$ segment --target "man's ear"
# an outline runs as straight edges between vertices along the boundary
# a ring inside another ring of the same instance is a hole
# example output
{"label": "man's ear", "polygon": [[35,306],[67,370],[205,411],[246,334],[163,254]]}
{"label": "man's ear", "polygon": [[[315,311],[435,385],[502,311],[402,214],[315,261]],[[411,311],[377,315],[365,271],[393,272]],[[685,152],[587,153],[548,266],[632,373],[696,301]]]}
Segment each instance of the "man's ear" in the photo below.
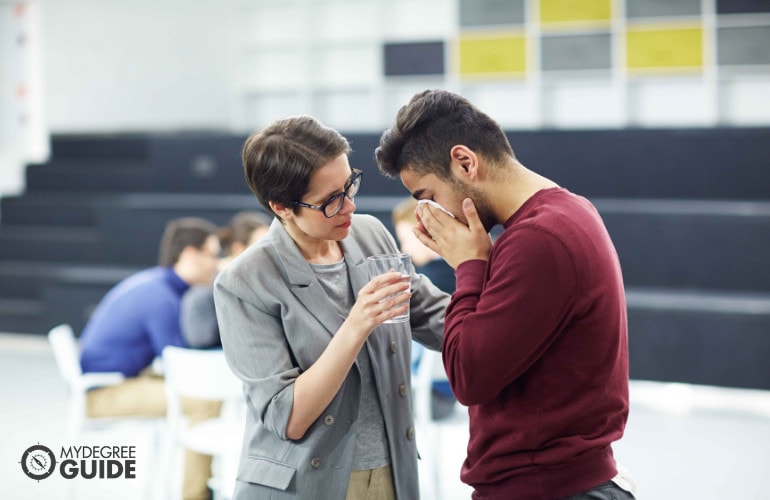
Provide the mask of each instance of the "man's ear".
{"label": "man's ear", "polygon": [[478,175],[479,161],[477,156],[469,147],[462,145],[454,145],[450,151],[452,169],[459,178],[470,180],[472,181],[477,179]]}
{"label": "man's ear", "polygon": [[269,205],[272,211],[280,218],[285,220],[289,215],[293,214],[293,208],[287,206],[283,204],[276,202],[270,201]]}
{"label": "man's ear", "polygon": [[201,250],[190,244],[185,246],[180,253],[176,263],[183,262],[187,262],[190,256],[196,255]]}

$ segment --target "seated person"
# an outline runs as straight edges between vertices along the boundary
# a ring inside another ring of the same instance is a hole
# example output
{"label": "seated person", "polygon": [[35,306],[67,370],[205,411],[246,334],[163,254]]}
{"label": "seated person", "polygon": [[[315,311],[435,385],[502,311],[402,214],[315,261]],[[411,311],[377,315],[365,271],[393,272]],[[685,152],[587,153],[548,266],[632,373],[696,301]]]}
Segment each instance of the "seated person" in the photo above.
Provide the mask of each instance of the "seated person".
{"label": "seated person", "polygon": [[[221,347],[221,343],[213,295],[213,287],[209,284],[191,287],[182,297],[180,323],[183,337],[189,346],[199,348],[210,348]],[[265,235],[269,229],[270,219],[261,213],[252,211],[244,211],[236,214],[219,232],[219,237],[224,257],[220,261],[219,269],[221,269],[251,245]]]}
{"label": "seated person", "polygon": [[[168,345],[187,347],[180,330],[179,315],[181,298],[191,285],[211,283],[216,272],[220,247],[216,226],[206,220],[195,218],[182,218],[168,222],[160,246],[159,265],[130,276],[111,289],[100,302],[89,319],[80,338],[81,350],[81,366],[84,372],[122,372],[126,378],[121,384],[93,389],[87,393],[87,414],[92,417],[140,416],[165,416],[166,404],[163,379],[152,373],[152,363]],[[211,457],[187,451],[185,457],[184,492],[184,499],[209,498],[207,481],[211,474]],[[185,412],[193,423],[218,416],[220,402],[196,400],[183,401]]]}
{"label": "seated person", "polygon": [[[425,275],[437,286],[444,291],[451,294],[455,291],[456,285],[454,270],[436,253],[421,243],[411,230],[418,223],[415,214],[417,202],[414,198],[410,197],[405,199],[394,207],[391,214],[394,228],[401,251],[411,254],[412,262],[417,272]],[[456,400],[450,388],[448,380],[437,380],[433,383],[431,403],[431,412],[433,420],[440,420],[450,415],[454,407]],[[416,371],[424,349],[420,344],[412,342],[412,371]]]}

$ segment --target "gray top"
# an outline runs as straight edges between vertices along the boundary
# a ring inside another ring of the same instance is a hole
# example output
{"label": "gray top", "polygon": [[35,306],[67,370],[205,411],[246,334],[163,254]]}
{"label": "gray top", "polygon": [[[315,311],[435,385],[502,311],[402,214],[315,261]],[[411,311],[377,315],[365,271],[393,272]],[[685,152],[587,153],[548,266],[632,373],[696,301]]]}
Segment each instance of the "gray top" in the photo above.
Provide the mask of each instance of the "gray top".
{"label": "gray top", "polygon": [[[353,426],[356,437],[356,443],[353,457],[352,468],[356,470],[377,468],[390,464],[389,454],[387,448],[387,438],[377,390],[374,380],[374,375],[368,351],[368,340],[356,357],[361,370],[362,391],[358,417]],[[350,285],[344,260],[337,263],[329,264],[310,264],[317,276],[322,287],[335,305],[343,321],[355,302],[352,290]]]}
{"label": "gray top", "polygon": [[183,295],[180,306],[180,326],[183,337],[189,348],[209,348],[221,346],[219,331],[217,320],[212,286],[199,285],[192,287]]}

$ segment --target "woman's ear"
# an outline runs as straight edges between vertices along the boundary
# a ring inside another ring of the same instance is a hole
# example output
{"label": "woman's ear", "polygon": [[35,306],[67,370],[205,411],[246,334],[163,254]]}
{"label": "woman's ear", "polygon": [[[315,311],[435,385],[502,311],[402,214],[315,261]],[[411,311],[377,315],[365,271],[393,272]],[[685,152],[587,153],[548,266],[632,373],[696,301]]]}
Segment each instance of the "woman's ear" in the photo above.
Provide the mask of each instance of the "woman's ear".
{"label": "woman's ear", "polygon": [[293,208],[287,207],[286,205],[276,202],[270,201],[269,205],[274,214],[284,220],[289,216],[293,214]]}

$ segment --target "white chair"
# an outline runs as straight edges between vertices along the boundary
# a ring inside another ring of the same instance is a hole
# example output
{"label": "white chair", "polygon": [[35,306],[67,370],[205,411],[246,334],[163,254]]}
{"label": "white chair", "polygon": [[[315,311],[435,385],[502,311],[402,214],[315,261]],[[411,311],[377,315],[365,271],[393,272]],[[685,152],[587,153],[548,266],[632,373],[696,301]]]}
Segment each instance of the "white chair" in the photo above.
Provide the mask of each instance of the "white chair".
{"label": "white chair", "polygon": [[[246,411],[242,382],[231,371],[221,350],[202,350],[169,346],[164,349],[162,358],[165,377],[167,398],[167,430],[171,443],[166,456],[171,477],[175,477],[175,464],[179,464],[178,453],[182,448],[213,456],[212,475],[209,485],[213,491],[215,500],[231,498],[233,492],[239,452],[242,442]],[[222,401],[221,416],[190,426],[187,422],[182,410],[182,397]],[[170,481],[171,498],[177,498],[181,490],[179,481]]]}
{"label": "white chair", "polygon": [[[132,425],[146,426],[151,447],[149,457],[157,455],[159,436],[159,425],[163,420],[156,417],[91,417],[87,416],[86,395],[88,390],[93,388],[119,384],[125,379],[121,372],[83,373],[80,363],[80,347],[72,329],[68,324],[61,324],[49,330],[48,339],[58,370],[66,385],[69,397],[68,444],[79,445],[79,440],[85,431],[105,431],[116,430],[118,426]],[[152,481],[157,476],[153,474],[145,483],[148,491],[152,488]],[[148,471],[152,472],[154,468],[148,464]]]}
{"label": "white chair", "polygon": [[50,330],[48,334],[48,338],[59,372],[66,384],[70,398],[69,419],[69,435],[70,441],[75,441],[83,430],[98,429],[120,422],[132,421],[155,422],[158,418],[142,417],[118,417],[98,418],[88,417],[86,410],[86,395],[88,390],[93,388],[119,384],[124,380],[123,374],[119,372],[83,373],[80,364],[80,347],[71,327],[66,324],[61,324]]}

